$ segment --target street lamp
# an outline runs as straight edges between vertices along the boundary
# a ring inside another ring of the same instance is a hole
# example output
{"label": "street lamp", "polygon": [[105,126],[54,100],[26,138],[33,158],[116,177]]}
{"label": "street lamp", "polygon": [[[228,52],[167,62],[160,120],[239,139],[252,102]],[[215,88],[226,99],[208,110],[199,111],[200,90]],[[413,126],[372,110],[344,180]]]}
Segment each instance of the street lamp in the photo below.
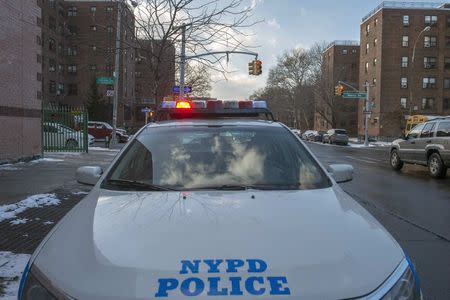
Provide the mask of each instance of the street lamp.
{"label": "street lamp", "polygon": [[413,98],[412,100],[413,95],[412,90],[414,85],[413,84],[414,81],[412,79],[414,75],[413,69],[414,71],[415,52],[417,44],[418,41],[423,33],[431,30],[431,27],[430,26],[426,26],[418,35],[414,44],[411,62],[411,82],[409,90],[410,92],[409,102],[410,104],[410,115],[412,115]]}

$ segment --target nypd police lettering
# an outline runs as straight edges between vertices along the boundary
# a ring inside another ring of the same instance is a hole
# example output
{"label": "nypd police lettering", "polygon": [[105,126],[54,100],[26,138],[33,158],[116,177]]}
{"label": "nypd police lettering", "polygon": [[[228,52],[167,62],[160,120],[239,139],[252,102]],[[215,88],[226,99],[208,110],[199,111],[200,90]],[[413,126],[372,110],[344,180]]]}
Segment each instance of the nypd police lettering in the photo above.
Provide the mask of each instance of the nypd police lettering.
{"label": "nypd police lettering", "polygon": [[[204,260],[182,260],[179,275],[175,278],[162,278],[158,279],[158,289],[154,297],[169,297],[181,294],[185,296],[237,296],[290,295],[290,290],[287,285],[287,278],[284,276],[263,276],[268,267],[267,263],[260,259],[249,259],[245,260],[237,259],[206,259]],[[208,275],[206,278],[197,276],[201,273]],[[241,276],[247,272],[248,276]]]}

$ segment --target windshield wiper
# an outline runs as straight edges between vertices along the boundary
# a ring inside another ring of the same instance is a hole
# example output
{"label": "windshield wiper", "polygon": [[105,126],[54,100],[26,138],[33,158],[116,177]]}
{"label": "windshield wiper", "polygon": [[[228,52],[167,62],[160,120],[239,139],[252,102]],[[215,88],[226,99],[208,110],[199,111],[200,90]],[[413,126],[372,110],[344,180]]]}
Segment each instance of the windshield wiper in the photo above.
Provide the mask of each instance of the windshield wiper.
{"label": "windshield wiper", "polygon": [[110,185],[115,186],[126,189],[148,190],[149,191],[174,191],[174,189],[169,188],[157,185],[147,183],[133,180],[119,179],[110,179],[105,182],[106,185]]}
{"label": "windshield wiper", "polygon": [[191,189],[196,190],[223,190],[227,191],[227,190],[231,191],[238,190],[246,190],[250,189],[259,190],[278,190],[289,189],[287,190],[295,189],[299,189],[300,184],[288,184],[284,185],[270,184],[263,184],[241,185],[234,185],[229,184],[225,185],[218,186],[214,186],[196,187]]}

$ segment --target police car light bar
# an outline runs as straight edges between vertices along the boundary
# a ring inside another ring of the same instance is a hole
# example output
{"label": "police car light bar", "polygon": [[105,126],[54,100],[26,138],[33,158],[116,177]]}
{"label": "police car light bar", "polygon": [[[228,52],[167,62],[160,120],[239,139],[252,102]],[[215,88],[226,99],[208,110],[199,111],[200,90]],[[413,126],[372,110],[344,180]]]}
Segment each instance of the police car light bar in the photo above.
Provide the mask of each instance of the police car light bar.
{"label": "police car light bar", "polygon": [[260,115],[265,115],[267,119],[275,120],[267,105],[266,100],[257,100],[253,101],[247,100],[191,100],[182,100],[174,101],[162,101],[157,113],[157,120],[177,118],[184,118],[207,117],[211,118],[218,117],[256,117]]}

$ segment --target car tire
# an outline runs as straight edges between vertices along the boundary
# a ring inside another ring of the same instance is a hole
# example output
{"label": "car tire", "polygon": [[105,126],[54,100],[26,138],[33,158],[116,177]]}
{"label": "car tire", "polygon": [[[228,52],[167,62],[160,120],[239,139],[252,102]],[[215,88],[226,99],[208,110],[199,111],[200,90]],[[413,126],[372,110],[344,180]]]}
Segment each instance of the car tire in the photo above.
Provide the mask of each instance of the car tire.
{"label": "car tire", "polygon": [[78,142],[76,140],[70,139],[68,140],[67,140],[65,145],[66,147],[66,148],[70,149],[74,149],[78,147]]}
{"label": "car tire", "polygon": [[393,149],[390,154],[390,164],[393,169],[397,171],[401,170],[404,164],[403,161],[402,162],[398,153],[398,150],[394,149]]}
{"label": "car tire", "polygon": [[442,178],[446,176],[447,169],[444,164],[439,154],[437,153],[433,153],[429,156],[428,161],[428,166],[431,177],[436,178]]}

